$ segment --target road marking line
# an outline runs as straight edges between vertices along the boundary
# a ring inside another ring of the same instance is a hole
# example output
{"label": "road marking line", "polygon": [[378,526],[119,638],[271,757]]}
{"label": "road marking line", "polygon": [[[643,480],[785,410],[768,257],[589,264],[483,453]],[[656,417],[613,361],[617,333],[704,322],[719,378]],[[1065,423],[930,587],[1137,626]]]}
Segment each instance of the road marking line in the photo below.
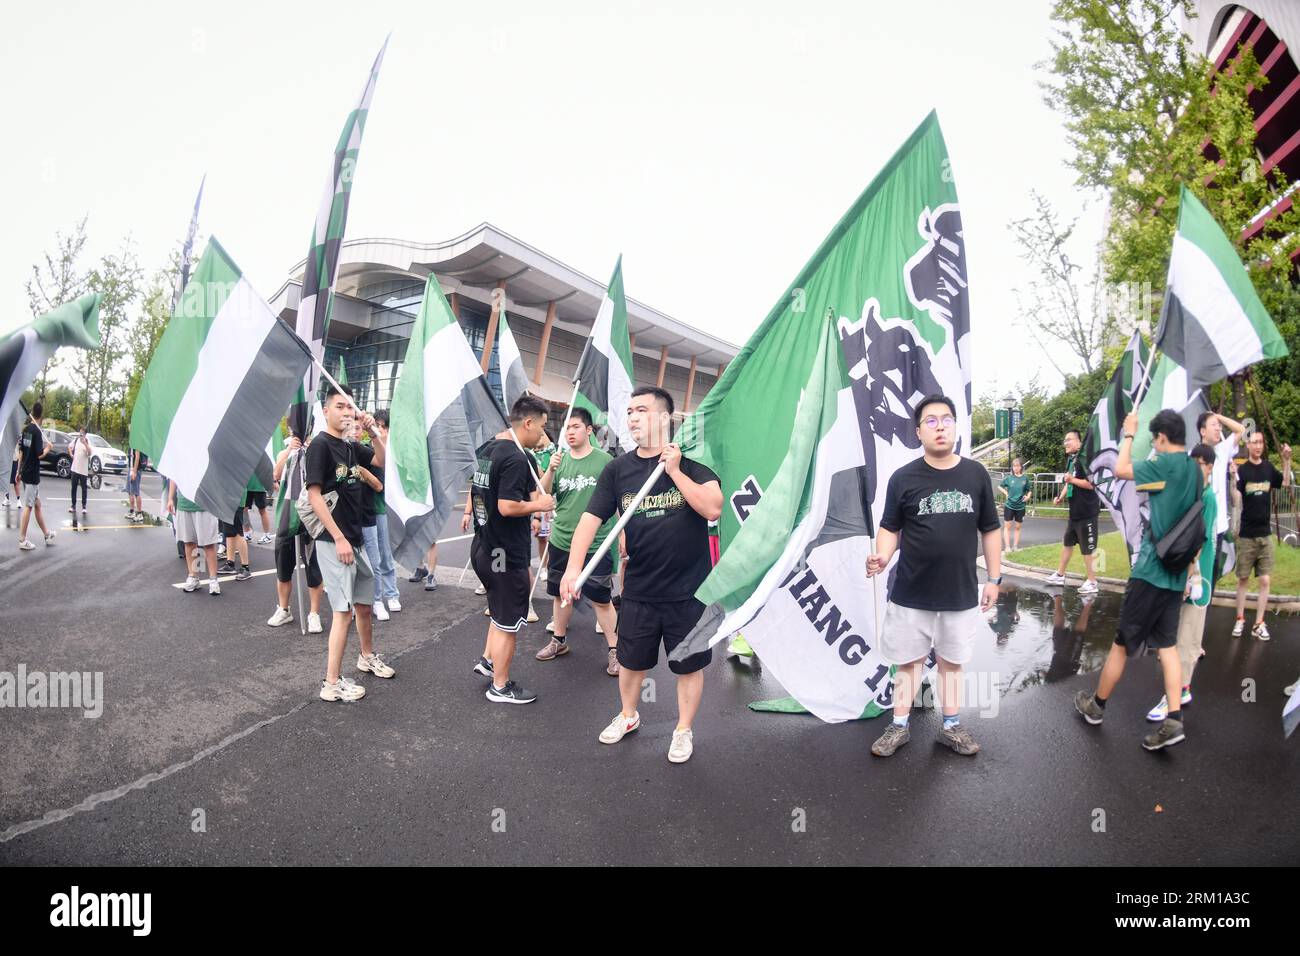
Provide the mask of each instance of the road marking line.
{"label": "road marking line", "polygon": [[[255,577],[275,573],[276,568],[270,568],[249,573],[251,577]],[[228,575],[218,575],[217,579],[219,583],[232,581],[236,578],[233,573]],[[200,580],[199,585],[201,586],[210,583],[211,578],[205,578]],[[172,584],[172,588],[183,589],[185,582]]]}

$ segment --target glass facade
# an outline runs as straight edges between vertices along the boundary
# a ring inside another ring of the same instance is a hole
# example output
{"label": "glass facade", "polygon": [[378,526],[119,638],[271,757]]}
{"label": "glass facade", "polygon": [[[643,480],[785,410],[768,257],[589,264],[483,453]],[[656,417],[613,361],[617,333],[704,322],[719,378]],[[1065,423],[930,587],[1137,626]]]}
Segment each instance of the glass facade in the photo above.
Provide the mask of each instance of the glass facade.
{"label": "glass facade", "polygon": [[[358,405],[370,411],[391,408],[394,389],[407,351],[412,326],[419,312],[425,284],[414,280],[391,280],[361,289],[361,297],[371,303],[371,329],[351,340],[327,337],[324,366],[337,378],[340,362],[345,367],[347,379]],[[460,324],[476,357],[481,359],[490,312],[486,306],[460,298]],[[498,354],[494,347],[487,375],[488,381],[499,402],[502,398]]]}

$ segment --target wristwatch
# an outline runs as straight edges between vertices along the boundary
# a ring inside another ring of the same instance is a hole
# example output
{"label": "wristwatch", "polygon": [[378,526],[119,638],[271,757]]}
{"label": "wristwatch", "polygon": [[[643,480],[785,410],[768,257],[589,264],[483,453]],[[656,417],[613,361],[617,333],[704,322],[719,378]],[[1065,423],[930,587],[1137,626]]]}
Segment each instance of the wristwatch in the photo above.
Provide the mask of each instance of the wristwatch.
{"label": "wristwatch", "polygon": [[991,583],[999,586],[1002,582],[1004,576],[1000,575],[997,578],[989,577],[987,583]]}

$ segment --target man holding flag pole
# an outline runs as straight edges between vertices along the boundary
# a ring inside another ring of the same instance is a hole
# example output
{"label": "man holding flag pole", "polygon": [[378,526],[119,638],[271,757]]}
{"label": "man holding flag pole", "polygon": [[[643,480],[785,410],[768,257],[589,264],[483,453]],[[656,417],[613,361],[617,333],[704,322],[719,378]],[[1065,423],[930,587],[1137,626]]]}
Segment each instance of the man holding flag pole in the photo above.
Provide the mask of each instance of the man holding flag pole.
{"label": "man holding flag pole", "polygon": [[[641,725],[637,705],[645,673],[657,666],[660,644],[668,655],[693,631],[705,608],[694,594],[711,570],[707,523],[720,517],[723,499],[718,476],[708,468],[682,456],[680,448],[669,441],[673,401],[670,394],[656,386],[634,388],[626,416],[626,432],[636,442],[636,450],[613,460],[604,469],[574,533],[560,593],[562,603],[575,602],[588,575],[622,530],[626,529],[628,563],[619,616],[616,651],[621,709],[599,736],[601,743],[616,744]],[[693,721],[702,698],[703,670],[713,658],[708,648],[678,661],[670,658],[669,668],[677,677],[678,719],[667,755],[670,762],[683,763],[693,754]],[[624,514],[584,568],[584,561],[603,525],[618,510]]]}

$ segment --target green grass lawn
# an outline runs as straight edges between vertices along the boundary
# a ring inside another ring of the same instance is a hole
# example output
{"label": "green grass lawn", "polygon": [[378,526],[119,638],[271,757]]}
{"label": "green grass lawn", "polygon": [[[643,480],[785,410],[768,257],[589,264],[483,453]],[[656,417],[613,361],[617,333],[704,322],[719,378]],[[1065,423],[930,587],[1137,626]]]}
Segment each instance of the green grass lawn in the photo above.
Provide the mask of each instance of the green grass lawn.
{"label": "green grass lawn", "polygon": [[[1275,594],[1300,594],[1300,549],[1277,543],[1275,551],[1275,565],[1271,578],[1270,593]],[[1101,535],[1098,541],[1096,569],[1099,576],[1126,580],[1130,574],[1127,553],[1118,531]],[[1062,548],[1059,542],[1023,548],[1007,554],[1008,561],[1055,572]],[[1068,567],[1069,571],[1082,575],[1084,571],[1083,560],[1076,547]],[[1235,574],[1229,573],[1217,582],[1216,589],[1236,589]],[[1257,580],[1252,577],[1249,588],[1251,593],[1257,592]]]}

